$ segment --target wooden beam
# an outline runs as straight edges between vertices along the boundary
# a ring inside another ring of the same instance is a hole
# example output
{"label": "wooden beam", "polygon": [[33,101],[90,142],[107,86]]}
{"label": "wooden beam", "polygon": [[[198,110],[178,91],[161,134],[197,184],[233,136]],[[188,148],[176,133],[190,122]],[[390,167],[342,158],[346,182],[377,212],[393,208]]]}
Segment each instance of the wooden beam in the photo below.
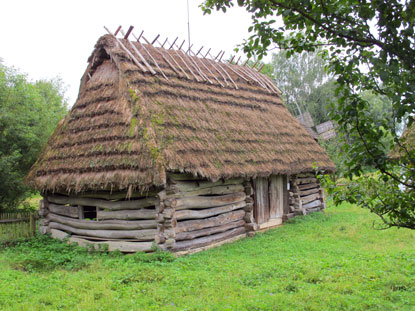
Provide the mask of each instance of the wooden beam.
{"label": "wooden beam", "polygon": [[171,45],[168,50],[170,50],[175,44],[178,39],[178,37],[176,37],[176,38]]}
{"label": "wooden beam", "polygon": [[175,213],[175,217],[177,220],[190,219],[199,219],[206,218],[214,216],[225,213],[242,208],[246,206],[246,202],[242,200],[242,202],[226,205],[218,207],[198,210],[182,210],[178,211]]}
{"label": "wooden beam", "polygon": [[172,207],[174,207],[176,211],[189,208],[196,209],[201,209],[221,206],[229,204],[237,203],[245,200],[246,196],[244,192],[234,193],[225,195],[208,197],[202,196],[183,197],[183,198],[174,199],[170,202]]}
{"label": "wooden beam", "polygon": [[53,213],[49,213],[46,217],[48,220],[70,226],[75,228],[84,229],[91,229],[96,230],[100,229],[111,230],[130,230],[151,229],[155,229],[157,226],[156,220],[125,221],[127,220],[104,220],[100,221],[86,220],[75,219],[58,215]]}
{"label": "wooden beam", "polygon": [[124,39],[127,40],[128,40],[128,38],[134,28],[134,26],[130,26],[128,30],[127,29],[127,33],[124,35]]}
{"label": "wooden beam", "polygon": [[121,25],[120,25],[115,32],[114,35],[115,36],[118,34],[122,27]]}
{"label": "wooden beam", "polygon": [[156,215],[156,211],[152,209],[143,209],[139,210],[129,210],[107,211],[98,211],[97,213],[97,217],[99,220],[112,219],[126,220],[143,219],[155,219]]}
{"label": "wooden beam", "polygon": [[51,222],[48,226],[52,229],[56,229],[75,234],[80,235],[91,237],[103,238],[120,239],[135,239],[141,241],[150,241],[154,240],[155,235],[158,231],[155,229],[133,230],[94,230],[73,228],[73,227],[67,225],[61,224],[55,222]]}
{"label": "wooden beam", "polygon": [[152,46],[157,40],[160,36],[160,35],[159,33],[151,43]]}
{"label": "wooden beam", "polygon": [[241,210],[237,210],[228,213],[220,214],[220,215],[204,219],[191,220],[181,221],[177,222],[176,228],[176,235],[181,232],[185,232],[198,230],[222,225],[243,219],[245,215],[245,211]]}
{"label": "wooden beam", "polygon": [[137,42],[139,42],[144,32],[144,30],[142,30],[138,38],[135,38]]}
{"label": "wooden beam", "polygon": [[49,203],[49,208],[48,206],[49,212],[65,216],[74,218],[78,218],[79,214],[79,208],[76,206],[69,206],[59,205],[51,203]]}
{"label": "wooden beam", "polygon": [[110,201],[98,199],[89,198],[71,197],[67,197],[55,195],[53,196],[48,196],[47,198],[49,202],[66,205],[65,204],[77,205],[90,206],[94,206],[105,209],[114,210],[112,211],[131,209],[131,210],[144,208],[154,206],[159,200],[155,197],[149,197],[137,200],[119,201]]}
{"label": "wooden beam", "polygon": [[194,231],[187,232],[183,232],[176,234],[176,241],[187,240],[189,240],[197,238],[203,236],[207,236],[218,233],[222,232],[239,227],[243,227],[245,225],[245,221],[243,219],[241,220],[229,223],[219,226],[212,227]]}

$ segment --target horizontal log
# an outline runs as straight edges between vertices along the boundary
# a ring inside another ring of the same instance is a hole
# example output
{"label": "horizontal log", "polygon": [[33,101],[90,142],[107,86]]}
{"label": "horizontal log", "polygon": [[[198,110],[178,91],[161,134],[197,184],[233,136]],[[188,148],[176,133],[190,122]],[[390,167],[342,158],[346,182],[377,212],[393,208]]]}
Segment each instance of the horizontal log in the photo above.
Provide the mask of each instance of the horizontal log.
{"label": "horizontal log", "polygon": [[77,235],[81,235],[91,237],[103,238],[118,239],[133,239],[141,241],[150,241],[154,240],[155,235],[158,231],[155,229],[133,230],[92,230],[75,228],[70,226],[54,222],[50,222],[49,227],[52,229],[56,229],[72,233]]}
{"label": "horizontal log", "polygon": [[313,188],[319,187],[319,184],[317,183],[309,183],[311,184],[307,184],[299,185],[297,186],[300,191],[305,190]]}
{"label": "horizontal log", "polygon": [[104,220],[100,221],[82,220],[79,219],[75,220],[71,218],[66,217],[57,215],[52,213],[47,214],[47,219],[51,221],[71,226],[75,228],[84,229],[88,229],[97,230],[101,229],[108,230],[130,230],[151,229],[156,228],[157,224],[155,220],[142,220],[138,221],[118,220]]}
{"label": "horizontal log", "polygon": [[136,242],[114,241],[99,242],[91,241],[77,237],[69,237],[67,233],[57,229],[51,229],[51,233],[52,237],[62,240],[68,238],[69,243],[76,243],[80,246],[88,246],[86,247],[93,246],[97,250],[101,249],[107,245],[109,251],[113,251],[118,250],[122,252],[127,252],[129,253],[142,251],[143,252],[148,252],[152,251],[152,242]]}
{"label": "horizontal log", "polygon": [[321,197],[320,193],[316,193],[314,194],[302,197],[301,199],[303,206],[308,203],[313,201]]}
{"label": "horizontal log", "polygon": [[246,195],[243,191],[235,193],[217,196],[198,196],[186,197],[169,200],[167,204],[169,204],[177,210],[187,209],[189,208],[200,209],[212,207],[216,207],[240,202],[246,199]]}
{"label": "horizontal log", "polygon": [[212,208],[199,210],[182,210],[178,211],[175,213],[175,217],[177,220],[190,219],[197,219],[206,218],[225,213],[238,209],[242,208],[246,206],[246,203],[247,202],[243,201],[238,203],[226,205],[219,207]]}
{"label": "horizontal log", "polygon": [[220,180],[215,182],[207,181],[176,181],[175,184],[169,186],[170,190],[173,190],[179,192],[185,192],[198,190],[207,188],[211,188],[216,186],[229,185],[242,185],[243,181],[245,181],[241,178],[236,179]]}
{"label": "horizontal log", "polygon": [[193,231],[201,229],[206,228],[223,225],[224,224],[240,220],[245,216],[245,212],[242,210],[237,210],[217,216],[205,219],[181,221],[177,222],[176,230],[176,234],[182,232]]}
{"label": "horizontal log", "polygon": [[48,196],[48,201],[59,204],[83,205],[86,206],[94,206],[105,209],[115,210],[138,209],[153,206],[159,201],[156,197],[149,197],[137,200],[117,201],[110,201],[98,199],[89,198],[73,197],[69,197],[54,195],[56,196]]}
{"label": "horizontal log", "polygon": [[320,187],[315,187],[317,188],[313,188],[308,190],[304,190],[300,191],[300,195],[302,196],[306,196],[314,193],[318,193],[321,189]]}
{"label": "horizontal log", "polygon": [[178,241],[174,244],[173,251],[179,251],[196,248],[208,245],[212,243],[215,243],[238,235],[246,233],[246,231],[244,227],[241,227],[233,229],[224,232],[205,237],[197,238],[192,240]]}
{"label": "horizontal log", "polygon": [[183,232],[176,234],[176,241],[187,240],[189,240],[197,238],[203,236],[207,236],[218,233],[222,232],[235,228],[239,227],[243,227],[245,225],[245,221],[243,220],[228,223],[220,226],[212,227],[194,231],[187,232]]}
{"label": "horizontal log", "polygon": [[315,178],[315,174],[311,173],[300,173],[302,174],[298,174],[294,177],[299,178]]}
{"label": "horizontal log", "polygon": [[323,205],[321,204],[323,203],[319,200],[315,200],[315,201],[305,204],[302,207],[305,209],[307,209],[319,206]]}
{"label": "horizontal log", "polygon": [[79,216],[79,208],[76,206],[69,206],[59,205],[51,203],[49,203],[49,212],[65,216],[74,218],[78,218]]}
{"label": "horizontal log", "polygon": [[156,217],[156,213],[155,209],[141,209],[137,210],[130,210],[108,211],[98,211],[97,213],[97,217],[99,220],[112,219],[126,220],[143,219],[155,219]]}
{"label": "horizontal log", "polygon": [[305,177],[303,178],[296,178],[295,182],[297,185],[304,184],[313,183],[317,182],[317,178],[313,177]]}
{"label": "horizontal log", "polygon": [[127,195],[127,191],[123,192],[111,192],[107,191],[105,192],[87,193],[83,193],[77,194],[77,197],[88,198],[93,198],[109,200],[125,200],[136,199],[140,198],[153,197],[157,195],[157,191],[139,192],[134,192],[129,196]]}
{"label": "horizontal log", "polygon": [[199,189],[191,191],[174,193],[169,196],[171,198],[177,198],[193,196],[202,195],[218,195],[234,193],[239,192],[243,192],[244,188],[242,184],[238,184],[240,185],[225,185],[208,188]]}

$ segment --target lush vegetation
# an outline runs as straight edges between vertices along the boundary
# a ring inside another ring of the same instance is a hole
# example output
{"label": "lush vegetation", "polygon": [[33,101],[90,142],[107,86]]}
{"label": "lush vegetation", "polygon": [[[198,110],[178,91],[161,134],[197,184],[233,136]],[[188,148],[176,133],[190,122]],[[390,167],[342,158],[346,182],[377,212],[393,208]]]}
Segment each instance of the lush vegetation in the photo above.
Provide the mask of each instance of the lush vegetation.
{"label": "lush vegetation", "polygon": [[365,210],[348,204],[338,207],[329,207],[326,212],[297,218],[282,227],[218,248],[196,254],[175,259],[169,254],[159,252],[149,256],[141,253],[134,255],[109,254],[93,252],[42,237],[0,250],[0,310],[192,310],[404,310],[413,310],[415,306],[415,243],[415,232],[405,229],[373,230],[372,223],[376,218]]}
{"label": "lush vegetation", "polygon": [[13,209],[29,195],[31,190],[23,183],[23,178],[37,158],[41,150],[59,121],[67,111],[67,106],[64,97],[64,90],[62,82],[58,79],[48,80],[41,80],[34,82],[29,81],[27,77],[13,68],[7,67],[0,62],[0,209]]}
{"label": "lush vegetation", "polygon": [[[345,163],[346,175],[350,180],[363,174],[367,167],[374,167],[380,172],[380,178],[370,180],[373,195],[366,196],[366,189],[357,187],[344,188],[338,201],[347,200],[368,208],[380,216],[387,227],[396,226],[415,229],[415,169],[415,147],[407,148],[399,138],[399,132],[395,126],[408,119],[411,127],[415,110],[415,2],[394,0],[359,1],[353,0],[320,1],[314,0],[239,0],[235,1],[221,0],[206,0],[202,6],[205,13],[210,13],[213,9],[226,11],[236,3],[245,8],[252,15],[252,25],[248,28],[252,34],[242,46],[248,56],[256,55],[262,58],[270,47],[286,50],[288,56],[298,53],[321,51],[320,55],[324,58],[330,72],[336,79],[338,101],[332,118],[336,121],[344,139],[341,150],[348,155]],[[384,119],[380,125],[371,113],[369,101],[363,95],[366,91],[385,98],[391,103],[393,122]],[[395,144],[400,156],[396,160],[389,157],[387,145]],[[359,179],[354,181],[365,186],[369,179]],[[336,190],[331,193],[337,196],[340,192]],[[399,192],[402,187],[411,190]]]}

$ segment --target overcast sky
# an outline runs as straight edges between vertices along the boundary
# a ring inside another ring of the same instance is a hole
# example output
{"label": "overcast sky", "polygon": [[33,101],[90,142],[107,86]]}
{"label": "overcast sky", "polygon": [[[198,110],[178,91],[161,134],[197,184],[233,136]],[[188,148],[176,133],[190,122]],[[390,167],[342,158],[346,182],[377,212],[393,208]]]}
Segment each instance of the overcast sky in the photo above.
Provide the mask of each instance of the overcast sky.
{"label": "overcast sky", "polygon": [[[98,38],[105,33],[104,24],[113,32],[121,24],[126,31],[130,25],[135,26],[134,32],[137,36],[143,29],[146,37],[152,40],[158,33],[163,41],[167,37],[172,41],[176,36],[187,41],[187,0],[137,0],[133,1],[125,0],[112,1],[104,0],[73,0],[69,1],[47,0],[6,0],[2,2],[2,16],[0,20],[0,29],[1,37],[0,56],[6,65],[17,67],[22,72],[27,74],[31,80],[60,76],[68,88],[66,93],[71,107],[75,101],[78,93],[80,79],[87,66],[87,60]],[[190,35],[196,51],[201,46],[210,47],[215,55],[221,50],[226,50],[228,55],[243,39],[248,37],[248,28],[251,22],[250,17],[243,9],[235,8],[225,14],[221,12],[214,12],[209,16],[204,16],[199,6],[202,0],[189,0],[190,12]]]}

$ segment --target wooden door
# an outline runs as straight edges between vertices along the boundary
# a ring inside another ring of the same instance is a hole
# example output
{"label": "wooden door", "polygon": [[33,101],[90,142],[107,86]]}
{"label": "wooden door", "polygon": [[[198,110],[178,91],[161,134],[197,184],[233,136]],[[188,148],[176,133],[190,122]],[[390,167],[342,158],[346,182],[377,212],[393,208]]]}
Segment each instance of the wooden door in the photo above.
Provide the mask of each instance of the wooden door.
{"label": "wooden door", "polygon": [[258,225],[267,222],[270,216],[269,201],[268,179],[266,178],[259,177],[254,180],[254,187],[255,191],[254,196],[255,203],[254,204],[254,217]]}
{"label": "wooden door", "polygon": [[269,180],[269,191],[270,219],[272,219],[279,218],[283,216],[284,196],[284,179],[282,175],[272,175]]}
{"label": "wooden door", "polygon": [[254,180],[254,187],[255,191],[254,196],[254,216],[256,223],[260,225],[271,221],[274,219],[281,219],[284,213],[285,202],[287,197],[285,193],[287,190],[286,184],[287,178],[281,175],[273,175],[268,178],[259,177]]}

